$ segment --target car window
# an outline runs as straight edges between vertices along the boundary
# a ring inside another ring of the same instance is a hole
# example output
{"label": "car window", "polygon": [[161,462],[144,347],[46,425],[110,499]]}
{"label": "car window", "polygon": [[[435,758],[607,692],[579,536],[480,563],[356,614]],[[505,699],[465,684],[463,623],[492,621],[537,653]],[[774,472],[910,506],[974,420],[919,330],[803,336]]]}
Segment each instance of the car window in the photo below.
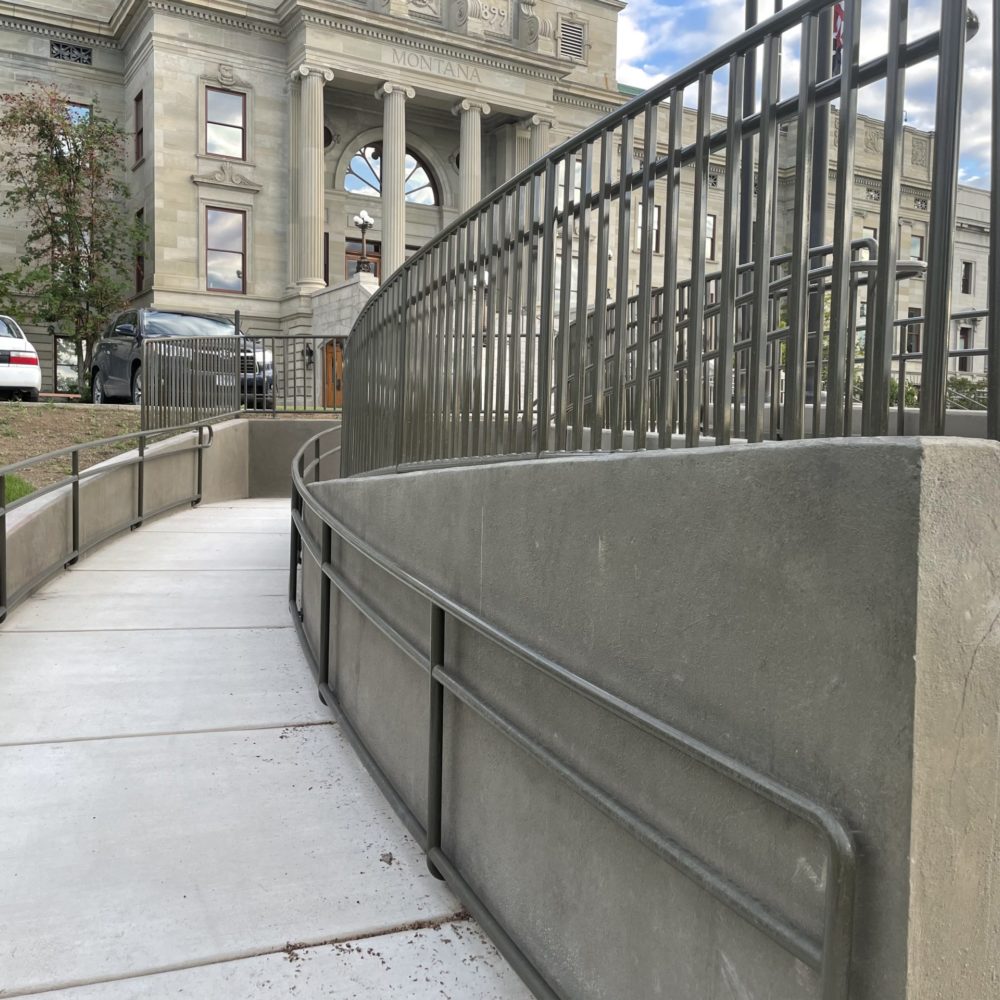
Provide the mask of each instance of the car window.
{"label": "car window", "polygon": [[220,317],[187,315],[172,313],[151,311],[146,313],[144,331],[147,336],[159,337],[182,336],[211,336],[234,335],[234,321]]}
{"label": "car window", "polygon": [[0,337],[6,337],[16,339],[25,339],[25,336],[18,326],[13,321],[0,316]]}

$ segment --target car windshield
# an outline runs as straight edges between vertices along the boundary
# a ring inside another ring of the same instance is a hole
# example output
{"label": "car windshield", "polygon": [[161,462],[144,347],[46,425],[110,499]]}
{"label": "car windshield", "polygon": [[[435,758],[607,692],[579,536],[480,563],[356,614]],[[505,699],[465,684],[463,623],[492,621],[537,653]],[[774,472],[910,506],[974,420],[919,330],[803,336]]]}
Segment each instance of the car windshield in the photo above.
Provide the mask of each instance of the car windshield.
{"label": "car windshield", "polygon": [[13,320],[7,317],[0,317],[0,338],[25,339],[24,334]]}
{"label": "car windshield", "polygon": [[180,314],[154,311],[146,314],[145,332],[147,336],[159,337],[186,336],[202,336],[233,335],[235,328],[232,320],[219,317]]}

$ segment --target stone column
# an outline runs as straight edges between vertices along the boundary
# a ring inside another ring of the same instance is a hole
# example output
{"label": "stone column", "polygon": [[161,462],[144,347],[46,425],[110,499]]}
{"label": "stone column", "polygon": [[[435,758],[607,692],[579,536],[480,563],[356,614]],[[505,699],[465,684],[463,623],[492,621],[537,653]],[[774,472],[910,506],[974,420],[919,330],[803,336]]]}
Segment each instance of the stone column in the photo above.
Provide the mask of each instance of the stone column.
{"label": "stone column", "polygon": [[521,126],[529,130],[530,142],[529,154],[531,162],[535,162],[549,151],[550,146],[549,133],[552,122],[537,115],[532,115],[522,121]]}
{"label": "stone column", "polygon": [[375,96],[383,100],[384,108],[383,138],[380,177],[381,182],[382,240],[382,277],[388,276],[402,264],[405,258],[406,211],[405,198],[405,168],[406,144],[405,101],[415,96],[415,89],[386,81],[377,89]]}
{"label": "stone column", "polygon": [[460,116],[459,191],[459,212],[465,212],[480,200],[482,171],[481,160],[481,120],[483,115],[490,115],[490,105],[465,99],[457,103],[452,109],[453,113]]}
{"label": "stone column", "polygon": [[324,288],[323,269],[324,183],[323,128],[323,89],[325,83],[332,81],[334,75],[330,70],[300,65],[297,72],[301,79],[300,129],[301,139],[299,190],[299,241],[300,249],[298,287],[301,292],[308,293]]}
{"label": "stone column", "polygon": [[299,186],[301,137],[300,108],[300,75],[296,68],[289,76],[289,145],[288,188],[289,196],[287,233],[288,257],[288,288],[295,291],[300,273]]}

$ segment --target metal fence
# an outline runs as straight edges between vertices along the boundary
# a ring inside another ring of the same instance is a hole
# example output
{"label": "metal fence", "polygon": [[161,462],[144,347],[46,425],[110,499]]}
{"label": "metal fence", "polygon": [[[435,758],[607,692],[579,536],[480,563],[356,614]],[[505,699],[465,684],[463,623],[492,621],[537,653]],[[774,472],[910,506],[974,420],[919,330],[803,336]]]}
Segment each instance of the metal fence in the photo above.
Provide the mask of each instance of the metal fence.
{"label": "metal fence", "polygon": [[[197,422],[153,431],[142,431],[75,445],[0,467],[0,624],[6,619],[7,614],[43,582],[64,568],[76,563],[82,555],[116,535],[142,525],[145,520],[187,504],[196,504],[201,501],[203,476],[203,453],[212,443],[214,433],[211,424]],[[69,530],[65,549],[53,563],[42,566],[28,579],[20,583],[14,592],[8,591],[9,569],[7,553],[8,516],[16,510],[45,496],[69,488]],[[128,518],[99,535],[83,539],[81,532],[82,510],[81,483],[130,467],[136,467],[134,504]],[[147,464],[193,450],[195,454],[194,492],[151,510],[146,506],[145,473]],[[12,477],[49,463],[68,464],[70,472],[18,499],[7,502],[8,484]],[[101,464],[81,470],[81,456],[90,451],[133,443],[137,452],[114,460],[113,465]],[[146,452],[150,442],[191,431],[191,440],[186,448]]]}
{"label": "metal fence", "polygon": [[273,415],[337,413],[342,409],[344,339],[309,335],[267,336],[245,334],[229,336],[147,338],[143,344],[144,391],[141,407],[143,429],[167,427],[184,422],[212,419],[246,410]]}
{"label": "metal fence", "polygon": [[[895,362],[910,375],[920,361],[920,433],[945,433],[961,88],[966,42],[979,28],[963,0],[943,2],[940,31],[908,42],[905,4],[892,3],[882,56],[860,63],[860,0],[845,0],[842,73],[822,79],[816,60],[820,22],[833,8],[829,0],[799,0],[569,140],[490,195],[402,265],[367,304],[353,329],[348,349],[343,468],[349,474],[434,461],[539,454],[570,449],[671,447],[675,433],[693,447],[707,434],[717,442],[856,433],[853,402],[860,395],[860,431],[868,435],[888,433]],[[903,94],[906,70],[924,62],[937,78],[937,105],[922,316],[920,352],[896,351],[895,291],[900,272],[898,225],[903,153]],[[851,233],[859,91],[876,83],[885,90],[879,232],[887,236],[866,255]],[[832,101],[839,116],[832,238],[825,247],[809,246],[814,138]],[[795,144],[790,250],[775,254],[778,141],[791,142]],[[998,291],[996,252],[991,254],[988,329],[988,436],[1000,438],[1000,338],[989,326]],[[710,178],[723,189],[720,271],[706,274],[707,200]],[[795,96],[780,96],[781,39],[792,32],[800,38],[801,72]],[[857,356],[857,289],[864,285],[867,301],[864,356]],[[661,263],[654,259],[654,225],[660,211],[666,250]],[[759,55],[763,70],[758,94],[743,81]],[[997,246],[999,199],[992,199],[991,247]],[[1000,159],[995,114],[991,146],[994,168]],[[750,246],[740,253],[740,226],[752,231]],[[712,114],[713,104],[728,108],[724,128]],[[993,52],[1000,51],[995,18]]]}

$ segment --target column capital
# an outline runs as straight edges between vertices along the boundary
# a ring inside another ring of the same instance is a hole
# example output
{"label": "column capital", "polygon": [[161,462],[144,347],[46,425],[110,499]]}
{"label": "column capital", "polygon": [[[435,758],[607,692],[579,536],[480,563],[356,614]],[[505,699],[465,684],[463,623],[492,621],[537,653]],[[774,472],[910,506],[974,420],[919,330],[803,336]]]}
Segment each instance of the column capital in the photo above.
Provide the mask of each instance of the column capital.
{"label": "column capital", "polygon": [[323,81],[327,83],[332,82],[334,75],[333,71],[329,69],[310,65],[304,63],[293,69],[290,75],[291,80],[307,77],[311,75],[318,77]]}
{"label": "column capital", "polygon": [[544,117],[538,114],[531,114],[518,121],[518,127],[523,128],[552,127],[555,123],[554,119]]}
{"label": "column capital", "polygon": [[476,111],[485,117],[491,113],[491,106],[483,102],[467,99],[462,99],[455,104],[452,108],[452,114],[457,115],[464,113]]}
{"label": "column capital", "polygon": [[405,99],[413,99],[416,94],[415,88],[389,81],[383,83],[376,89],[375,94],[376,99],[381,99],[386,96],[396,93],[403,95]]}

